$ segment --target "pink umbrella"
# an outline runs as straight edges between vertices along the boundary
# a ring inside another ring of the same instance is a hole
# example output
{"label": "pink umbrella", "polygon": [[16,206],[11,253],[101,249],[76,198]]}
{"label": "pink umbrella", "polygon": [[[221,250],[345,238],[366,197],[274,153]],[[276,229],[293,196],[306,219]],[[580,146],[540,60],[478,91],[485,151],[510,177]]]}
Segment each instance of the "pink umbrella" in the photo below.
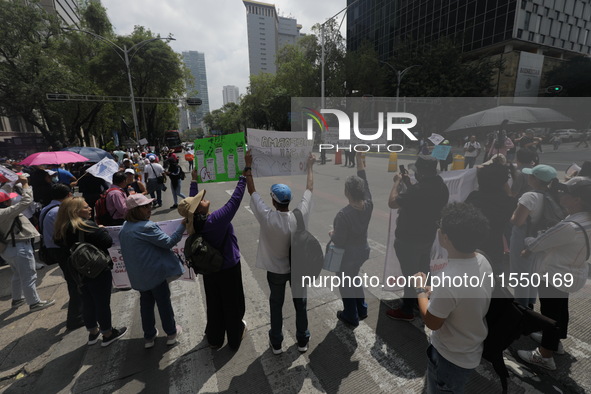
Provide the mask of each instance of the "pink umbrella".
{"label": "pink umbrella", "polygon": [[66,151],[56,151],[52,152],[41,152],[35,153],[29,156],[19,163],[22,165],[30,166],[32,165],[55,164],[59,164],[81,162],[88,161],[88,158],[85,157],[74,152]]}

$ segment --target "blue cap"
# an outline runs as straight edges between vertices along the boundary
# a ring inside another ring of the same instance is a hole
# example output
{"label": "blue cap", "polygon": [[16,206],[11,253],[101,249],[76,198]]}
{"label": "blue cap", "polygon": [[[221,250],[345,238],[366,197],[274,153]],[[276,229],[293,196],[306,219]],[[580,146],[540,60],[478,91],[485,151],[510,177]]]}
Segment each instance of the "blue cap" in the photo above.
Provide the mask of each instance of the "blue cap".
{"label": "blue cap", "polygon": [[273,199],[278,203],[282,204],[286,204],[290,202],[292,197],[290,188],[284,184],[275,184],[271,186],[271,195]]}
{"label": "blue cap", "polygon": [[532,175],[538,179],[542,181],[547,183],[551,181],[555,178],[557,178],[557,172],[553,167],[546,165],[541,164],[536,166],[532,168],[524,168],[520,171],[525,174]]}

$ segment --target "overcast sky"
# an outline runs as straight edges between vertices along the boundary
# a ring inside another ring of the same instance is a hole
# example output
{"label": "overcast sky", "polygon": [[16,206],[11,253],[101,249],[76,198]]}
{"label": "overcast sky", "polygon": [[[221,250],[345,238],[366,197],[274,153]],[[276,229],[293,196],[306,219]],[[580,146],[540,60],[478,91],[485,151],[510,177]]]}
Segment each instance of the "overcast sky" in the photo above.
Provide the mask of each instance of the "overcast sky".
{"label": "overcast sky", "polygon": [[[167,36],[170,32],[176,40],[169,43],[176,52],[195,50],[205,54],[210,106],[210,111],[222,107],[222,87],[226,85],[237,85],[241,94],[245,94],[248,83],[249,70],[246,20],[246,8],[241,0],[101,0],[118,35],[126,35],[131,33],[135,25],[141,25],[162,36]],[[267,2],[275,5],[279,15],[295,18],[302,27],[301,33],[310,33],[314,24],[324,22],[346,6],[346,0],[277,0]],[[342,18],[342,13],[338,19],[339,24]]]}

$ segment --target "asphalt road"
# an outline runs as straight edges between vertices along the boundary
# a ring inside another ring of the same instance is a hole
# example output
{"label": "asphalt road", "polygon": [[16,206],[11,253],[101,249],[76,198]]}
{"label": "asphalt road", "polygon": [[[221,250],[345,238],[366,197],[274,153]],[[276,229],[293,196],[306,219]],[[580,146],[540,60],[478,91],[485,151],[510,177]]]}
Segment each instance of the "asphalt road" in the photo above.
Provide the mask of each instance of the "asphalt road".
{"label": "asphalt road", "polygon": [[[250,199],[247,193],[233,221],[241,251],[248,331],[237,353],[225,347],[212,351],[204,340],[205,304],[202,281],[190,282],[176,281],[171,284],[173,305],[177,320],[185,329],[177,346],[167,348],[164,337],[158,338],[154,349],[144,350],[140,318],[138,293],[134,291],[115,291],[112,297],[113,321],[115,326],[126,325],[130,334],[107,348],[85,346],[87,333],[82,329],[65,333],[67,292],[59,268],[49,267],[39,271],[39,288],[43,298],[56,298],[56,306],[40,312],[28,313],[26,308],[10,309],[10,269],[0,266],[0,391],[10,393],[39,392],[144,393],[300,393],[418,393],[423,391],[426,362],[425,350],[428,345],[428,331],[417,318],[412,324],[390,320],[384,313],[399,296],[376,287],[366,291],[370,316],[352,331],[337,320],[335,313],[343,307],[338,294],[322,291],[312,291],[308,304],[311,338],[309,351],[301,355],[296,347],[294,311],[290,301],[284,305],[284,353],[276,357],[270,350],[268,344],[269,317],[266,272],[255,267],[259,227],[249,208]],[[515,362],[516,349],[534,349],[535,343],[528,338],[521,338],[505,355],[511,370],[510,392],[581,393],[591,391],[591,330],[588,323],[591,316],[588,298],[571,299],[571,320],[568,340],[563,341],[568,354],[554,357],[559,370],[550,372]],[[386,205],[393,174],[387,172],[388,156],[367,158],[367,173],[375,207],[369,231],[371,255],[363,267],[363,272],[381,277],[383,273],[390,211]],[[325,244],[336,212],[347,204],[343,192],[345,179],[356,170],[329,163],[315,166],[314,204],[308,227]],[[500,383],[490,365],[483,362],[469,380],[467,393],[500,393]],[[567,149],[569,144],[563,144],[558,152],[542,152],[542,162],[564,170],[572,163],[591,158],[588,149]],[[305,188],[305,175],[286,178],[255,178],[255,185],[267,203],[270,184],[281,182],[292,186],[295,201],[299,200]],[[234,182],[206,185],[212,210],[226,202],[235,186]],[[177,212],[166,208],[173,204],[169,190],[164,195],[164,208],[155,209],[153,220],[159,221],[178,217]],[[411,152],[400,155],[400,163],[409,164],[415,157]],[[188,182],[184,181],[183,189],[188,195]]]}

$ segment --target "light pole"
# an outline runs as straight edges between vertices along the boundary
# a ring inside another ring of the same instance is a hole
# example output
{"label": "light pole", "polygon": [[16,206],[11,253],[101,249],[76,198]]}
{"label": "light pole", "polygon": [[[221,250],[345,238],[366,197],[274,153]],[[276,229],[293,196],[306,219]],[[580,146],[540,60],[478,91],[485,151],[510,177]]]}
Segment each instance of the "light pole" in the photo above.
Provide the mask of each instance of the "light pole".
{"label": "light pole", "polygon": [[[76,31],[88,34],[98,39],[108,43],[113,48],[120,59],[124,61],[127,69],[128,78],[130,90],[130,96],[136,141],[139,144],[140,137],[139,132],[139,128],[136,110],[134,93],[130,68],[130,62],[141,47],[150,42],[158,40],[176,40],[172,37],[158,37],[145,40],[138,43],[127,49],[126,44],[122,48],[110,40],[93,32],[72,28],[64,28],[64,30]],[[131,52],[131,59],[129,55]],[[123,58],[121,55],[122,52]]]}
{"label": "light pole", "polygon": [[396,70],[390,63],[383,61],[380,60],[379,62],[384,64],[388,66],[393,70],[397,77],[396,101],[396,112],[398,112],[399,102],[399,95],[401,82],[405,74],[413,68],[415,67],[419,67],[422,65],[413,65],[408,67],[401,71]]}
{"label": "light pole", "polygon": [[357,3],[360,0],[356,0],[340,11],[336,14],[329,18],[323,23],[321,25],[321,108],[325,108],[325,74],[324,70],[325,62],[324,37],[324,30],[325,24],[335,18],[340,14],[347,11],[347,9]]}

